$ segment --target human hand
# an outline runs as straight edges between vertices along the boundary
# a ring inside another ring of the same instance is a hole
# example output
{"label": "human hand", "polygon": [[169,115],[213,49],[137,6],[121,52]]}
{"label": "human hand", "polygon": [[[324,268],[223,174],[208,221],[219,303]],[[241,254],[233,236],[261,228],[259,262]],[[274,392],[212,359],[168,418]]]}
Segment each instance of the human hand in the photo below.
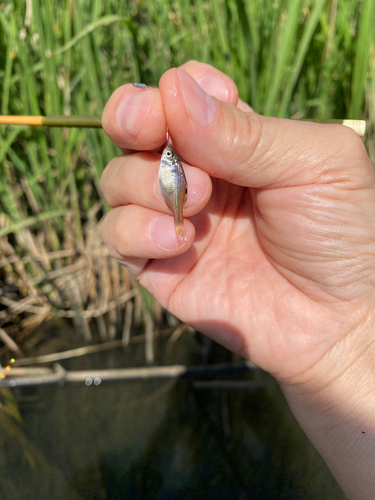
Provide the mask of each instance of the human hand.
{"label": "human hand", "polygon": [[[129,85],[117,90],[108,103],[103,115],[104,130],[126,154],[110,163],[102,177],[102,189],[110,205],[115,206],[103,223],[103,235],[112,255],[125,264],[157,299],[175,315],[227,347],[244,355],[282,381],[303,383],[316,365],[334,377],[347,368],[373,338],[363,334],[369,323],[373,324],[375,252],[375,176],[361,139],[351,130],[344,127],[262,117],[238,101],[236,87],[230,79],[211,67],[192,62],[184,66],[186,72],[174,69],[163,74],[159,89],[139,90]],[[176,239],[172,218],[158,188],[159,153],[134,151],[159,150],[165,141],[166,123],[177,152],[188,163],[185,168],[189,189],[184,211],[188,241],[181,246]],[[341,346],[348,343],[355,346],[345,362],[332,369]],[[209,97],[193,80],[203,78],[203,85],[210,85],[209,76],[213,77],[211,90],[219,99]],[[128,103],[135,114],[130,116],[129,108],[121,115],[121,107],[130,95]]]}
{"label": "human hand", "polygon": [[[280,382],[295,415],[340,482],[349,498],[369,499],[375,488],[375,420],[375,396],[373,388],[374,329],[375,213],[375,175],[362,142],[353,131],[344,127],[262,117],[252,112],[251,108],[239,100],[235,84],[226,76],[209,66],[191,61],[182,67],[187,73],[174,69],[163,74],[159,89],[140,90],[128,85],[117,90],[110,99],[103,114],[103,128],[125,154],[109,163],[102,177],[102,190],[113,209],[103,221],[103,235],[112,255],[125,265],[158,300],[180,318],[229,348],[240,353],[274,375]],[[159,153],[165,141],[166,123],[179,156],[184,158],[189,190],[184,210],[187,241],[180,246],[175,235],[173,219],[162,197],[158,183]],[[213,97],[204,93],[195,80]]]}

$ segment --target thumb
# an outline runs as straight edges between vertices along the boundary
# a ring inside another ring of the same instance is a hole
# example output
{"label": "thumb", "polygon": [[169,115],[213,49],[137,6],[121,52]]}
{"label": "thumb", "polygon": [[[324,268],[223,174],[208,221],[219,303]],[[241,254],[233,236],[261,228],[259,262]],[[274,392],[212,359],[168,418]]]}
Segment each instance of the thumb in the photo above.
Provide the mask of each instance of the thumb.
{"label": "thumb", "polygon": [[245,112],[229,102],[220,101],[210,96],[182,69],[171,69],[162,76],[159,86],[163,102],[166,119],[173,142],[178,152],[187,162],[204,170],[210,175],[240,185],[259,188],[301,185],[313,183],[322,183],[348,179],[353,180],[353,164],[364,158],[371,167],[366,151],[361,140],[354,131],[341,125],[325,125],[308,122],[265,117],[253,112]]}

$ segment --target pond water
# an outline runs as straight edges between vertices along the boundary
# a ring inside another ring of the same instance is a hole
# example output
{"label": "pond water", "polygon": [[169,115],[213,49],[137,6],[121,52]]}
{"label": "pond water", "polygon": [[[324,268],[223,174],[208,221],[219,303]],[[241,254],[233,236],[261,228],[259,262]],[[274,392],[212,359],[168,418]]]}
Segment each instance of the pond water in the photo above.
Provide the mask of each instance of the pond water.
{"label": "pond water", "polygon": [[[96,500],[107,499],[213,499],[217,500],[236,499],[312,499],[345,499],[324,463],[302,432],[289,411],[279,388],[272,378],[258,369],[214,375],[197,375],[176,379],[106,382],[88,387],[83,383],[78,385],[0,388],[0,403],[14,403],[20,412],[20,422],[2,408],[0,412],[0,495],[2,499]],[[80,370],[144,366],[144,346],[140,344],[60,362],[67,370]],[[166,339],[156,341],[156,365],[202,365],[202,352],[208,354],[191,334],[185,332],[175,344],[171,354],[166,352]],[[30,354],[52,352],[78,346],[74,335],[52,324],[48,339],[32,349]],[[212,343],[208,363],[221,363],[233,360],[233,354]]]}

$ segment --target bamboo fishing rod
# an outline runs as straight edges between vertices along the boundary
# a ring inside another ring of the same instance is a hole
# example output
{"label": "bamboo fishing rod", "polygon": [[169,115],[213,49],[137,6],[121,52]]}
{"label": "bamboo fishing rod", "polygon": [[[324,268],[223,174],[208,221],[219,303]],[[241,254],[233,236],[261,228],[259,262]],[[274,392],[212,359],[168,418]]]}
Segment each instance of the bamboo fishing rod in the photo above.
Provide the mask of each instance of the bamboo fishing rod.
{"label": "bamboo fishing rod", "polygon": [[[96,128],[102,128],[101,118],[97,116],[43,116],[32,116],[10,115],[0,115],[0,125],[18,125],[35,126],[58,127]],[[316,123],[329,124],[340,124],[352,128],[361,138],[366,134],[366,121],[362,120],[341,119],[319,120],[311,120],[307,119],[301,121],[308,121]]]}
{"label": "bamboo fishing rod", "polygon": [[102,128],[101,118],[96,116],[55,116],[51,115],[47,116],[32,116],[10,115],[0,115],[0,124],[11,125],[41,126],[54,127],[66,127],[89,128]]}

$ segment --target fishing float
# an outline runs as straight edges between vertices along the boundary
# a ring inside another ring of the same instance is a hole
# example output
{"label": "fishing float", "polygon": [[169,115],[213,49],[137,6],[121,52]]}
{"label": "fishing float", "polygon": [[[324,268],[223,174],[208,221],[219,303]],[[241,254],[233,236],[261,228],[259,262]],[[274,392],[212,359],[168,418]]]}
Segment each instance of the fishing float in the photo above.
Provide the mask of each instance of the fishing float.
{"label": "fishing float", "polygon": [[[34,116],[10,115],[0,115],[0,125],[12,125],[35,126],[58,127],[94,128],[102,128],[101,118],[97,116],[67,116],[63,115]],[[366,130],[366,120],[339,119],[319,120],[308,120],[301,120],[306,121],[324,124],[338,124],[346,126],[352,129],[361,137],[365,136]]]}

